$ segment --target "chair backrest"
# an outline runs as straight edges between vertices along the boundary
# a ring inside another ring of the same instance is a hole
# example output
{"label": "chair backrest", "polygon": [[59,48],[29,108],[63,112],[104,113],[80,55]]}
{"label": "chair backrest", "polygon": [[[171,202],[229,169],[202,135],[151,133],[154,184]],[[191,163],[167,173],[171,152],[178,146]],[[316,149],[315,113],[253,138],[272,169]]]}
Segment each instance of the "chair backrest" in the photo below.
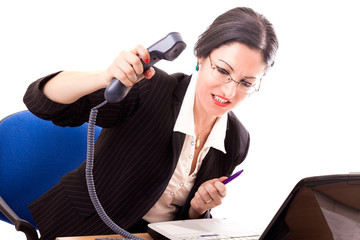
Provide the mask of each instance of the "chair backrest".
{"label": "chair backrest", "polygon": [[[4,119],[0,122],[0,195],[19,217],[27,221],[36,226],[27,207],[31,203],[47,191],[57,183],[63,175],[78,167],[86,158],[87,126],[87,122],[79,127],[62,127],[54,125],[51,121],[46,121],[37,117],[28,111],[22,111],[9,116]],[[97,138],[101,130],[100,126],[96,128],[95,138]],[[0,213],[0,219],[9,222],[4,215]]]}

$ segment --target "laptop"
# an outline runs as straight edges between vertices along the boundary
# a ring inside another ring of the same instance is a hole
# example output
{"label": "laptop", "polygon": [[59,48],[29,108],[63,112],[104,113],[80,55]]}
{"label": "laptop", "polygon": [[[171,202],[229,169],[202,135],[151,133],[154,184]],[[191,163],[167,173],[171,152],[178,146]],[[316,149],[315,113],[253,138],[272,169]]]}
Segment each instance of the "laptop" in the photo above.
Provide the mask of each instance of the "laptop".
{"label": "laptop", "polygon": [[318,176],[305,178],[299,181],[294,187],[264,231],[260,234],[246,228],[226,219],[203,219],[174,221],[153,223],[148,224],[148,233],[156,240],[168,239],[177,240],[197,239],[201,240],[214,239],[229,239],[233,240],[240,239],[281,240],[360,240],[360,173],[353,174],[345,174]]}

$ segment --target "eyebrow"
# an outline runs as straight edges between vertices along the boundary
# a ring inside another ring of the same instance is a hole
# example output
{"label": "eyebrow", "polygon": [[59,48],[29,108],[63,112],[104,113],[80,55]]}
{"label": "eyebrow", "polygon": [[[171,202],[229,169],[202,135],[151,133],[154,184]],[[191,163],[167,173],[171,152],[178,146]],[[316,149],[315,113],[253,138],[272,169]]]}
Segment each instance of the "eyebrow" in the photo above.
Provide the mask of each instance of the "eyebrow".
{"label": "eyebrow", "polygon": [[[218,60],[224,63],[228,66],[229,66],[229,68],[233,71],[235,70],[231,67],[232,66],[225,61],[221,59]],[[257,78],[252,76],[244,76],[244,79],[256,79],[257,81]]]}
{"label": "eyebrow", "polygon": [[229,64],[225,61],[221,59],[218,60],[221,61],[227,65],[228,65],[231,70],[234,71],[234,70],[231,66],[230,64]]}

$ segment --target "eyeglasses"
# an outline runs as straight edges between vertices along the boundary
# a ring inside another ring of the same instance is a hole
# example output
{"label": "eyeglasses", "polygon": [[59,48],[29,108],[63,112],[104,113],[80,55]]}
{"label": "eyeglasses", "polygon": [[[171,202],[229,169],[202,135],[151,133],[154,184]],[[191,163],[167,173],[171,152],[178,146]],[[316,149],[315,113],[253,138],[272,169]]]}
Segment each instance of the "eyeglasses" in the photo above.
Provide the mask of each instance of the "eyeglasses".
{"label": "eyeglasses", "polygon": [[212,76],[217,80],[226,84],[230,83],[231,81],[236,83],[237,85],[237,89],[242,92],[249,94],[251,94],[255,92],[260,90],[261,80],[254,82],[256,83],[251,83],[243,79],[238,82],[232,78],[228,71],[221,67],[215,64],[213,66],[213,64],[211,59],[209,55],[210,64],[212,69]]}

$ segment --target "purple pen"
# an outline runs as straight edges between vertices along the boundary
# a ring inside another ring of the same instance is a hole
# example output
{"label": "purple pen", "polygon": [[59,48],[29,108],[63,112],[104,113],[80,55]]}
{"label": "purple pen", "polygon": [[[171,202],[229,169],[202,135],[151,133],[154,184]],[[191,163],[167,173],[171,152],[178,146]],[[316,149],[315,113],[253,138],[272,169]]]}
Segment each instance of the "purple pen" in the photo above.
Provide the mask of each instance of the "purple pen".
{"label": "purple pen", "polygon": [[228,183],[240,175],[243,171],[244,170],[241,170],[237,172],[222,182],[223,184],[227,184]]}

